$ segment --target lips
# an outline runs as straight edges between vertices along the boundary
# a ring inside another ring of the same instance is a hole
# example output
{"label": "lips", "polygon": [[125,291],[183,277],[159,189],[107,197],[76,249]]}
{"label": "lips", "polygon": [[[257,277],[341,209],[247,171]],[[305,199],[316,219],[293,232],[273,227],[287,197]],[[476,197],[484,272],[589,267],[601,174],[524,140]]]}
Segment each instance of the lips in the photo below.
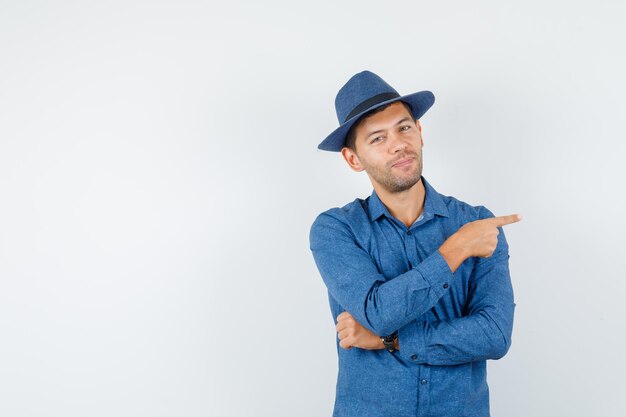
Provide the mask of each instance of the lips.
{"label": "lips", "polygon": [[406,157],[408,158],[404,158],[393,164],[392,167],[401,167],[406,166],[412,163],[412,161],[416,158],[410,157]]}

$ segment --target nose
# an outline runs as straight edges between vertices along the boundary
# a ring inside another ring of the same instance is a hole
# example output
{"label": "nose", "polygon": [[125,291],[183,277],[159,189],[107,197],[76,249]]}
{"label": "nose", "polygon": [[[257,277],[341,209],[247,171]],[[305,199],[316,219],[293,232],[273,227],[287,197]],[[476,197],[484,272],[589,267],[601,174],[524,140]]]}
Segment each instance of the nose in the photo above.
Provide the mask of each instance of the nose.
{"label": "nose", "polygon": [[389,137],[389,141],[390,147],[389,149],[391,153],[396,153],[400,151],[404,151],[406,149],[407,145],[406,141],[401,138],[399,134],[395,133],[390,133]]}

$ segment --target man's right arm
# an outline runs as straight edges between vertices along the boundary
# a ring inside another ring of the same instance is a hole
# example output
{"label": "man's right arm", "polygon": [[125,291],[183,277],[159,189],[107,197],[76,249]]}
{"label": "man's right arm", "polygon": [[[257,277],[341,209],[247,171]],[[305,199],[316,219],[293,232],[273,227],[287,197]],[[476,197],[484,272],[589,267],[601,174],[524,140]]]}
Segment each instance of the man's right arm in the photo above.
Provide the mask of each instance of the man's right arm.
{"label": "man's right arm", "polygon": [[378,335],[387,335],[420,316],[433,307],[446,291],[447,285],[453,278],[453,274],[442,254],[436,251],[410,270],[390,280],[386,279],[378,270],[369,253],[359,245],[351,229],[338,214],[326,212],[317,217],[310,230],[310,248],[319,271],[332,297],[362,325]]}
{"label": "man's right arm", "polygon": [[377,335],[388,335],[420,316],[434,306],[447,290],[457,267],[469,256],[479,256],[486,257],[493,253],[497,243],[497,226],[519,220],[516,216],[507,216],[476,221],[466,224],[453,235],[436,251],[410,270],[388,281],[378,270],[368,252],[360,246],[350,228],[339,215],[324,212],[317,217],[310,230],[310,247],[317,266],[331,296],[362,325]]}

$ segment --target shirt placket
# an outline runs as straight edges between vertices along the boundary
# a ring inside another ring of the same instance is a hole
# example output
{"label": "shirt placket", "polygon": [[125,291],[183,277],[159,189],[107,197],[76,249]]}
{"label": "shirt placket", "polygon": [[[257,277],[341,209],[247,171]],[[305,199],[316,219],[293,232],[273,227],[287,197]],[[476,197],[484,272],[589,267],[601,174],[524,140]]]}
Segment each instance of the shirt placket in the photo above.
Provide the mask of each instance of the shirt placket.
{"label": "shirt placket", "polygon": [[[417,416],[420,417],[428,415],[430,398],[429,397],[430,369],[428,365],[420,364],[417,372],[418,383],[417,385],[418,389],[416,401],[417,401]],[[414,226],[404,231],[404,239],[406,255],[411,268],[417,265],[421,262],[417,248],[416,237],[415,233],[418,233],[418,227]]]}
{"label": "shirt placket", "polygon": [[430,373],[430,366],[423,364],[419,364],[419,376],[417,405],[417,417],[423,417],[428,415],[430,399],[429,392],[429,386],[431,382]]}
{"label": "shirt placket", "polygon": [[420,262],[416,245],[415,232],[416,234],[416,230],[415,226],[404,231],[404,235],[405,253],[408,260],[409,260],[410,268],[413,268],[419,264]]}

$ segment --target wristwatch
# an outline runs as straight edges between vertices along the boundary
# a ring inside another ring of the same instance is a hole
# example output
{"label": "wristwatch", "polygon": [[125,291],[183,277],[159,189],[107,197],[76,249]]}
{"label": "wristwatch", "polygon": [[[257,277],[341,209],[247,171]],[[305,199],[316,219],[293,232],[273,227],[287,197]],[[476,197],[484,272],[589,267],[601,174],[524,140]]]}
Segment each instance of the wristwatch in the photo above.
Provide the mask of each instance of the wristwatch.
{"label": "wristwatch", "polygon": [[380,337],[387,351],[392,352],[396,351],[395,346],[395,340],[396,342],[398,336],[398,332],[396,331],[390,335],[384,337]]}

